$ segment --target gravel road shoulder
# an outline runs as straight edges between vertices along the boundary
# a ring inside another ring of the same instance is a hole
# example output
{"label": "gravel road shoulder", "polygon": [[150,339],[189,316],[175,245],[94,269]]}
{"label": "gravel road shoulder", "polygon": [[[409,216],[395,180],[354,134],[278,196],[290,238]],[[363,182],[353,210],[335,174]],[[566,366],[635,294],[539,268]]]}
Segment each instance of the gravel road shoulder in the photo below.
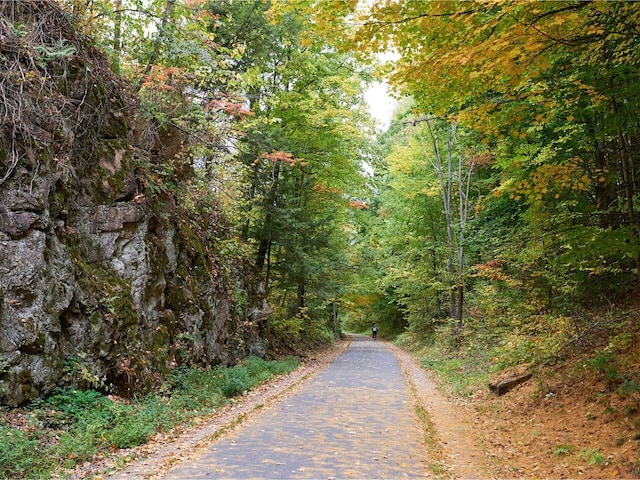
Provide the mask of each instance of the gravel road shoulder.
{"label": "gravel road shoulder", "polygon": [[429,441],[431,449],[438,453],[437,464],[431,467],[448,478],[495,478],[490,462],[484,452],[481,441],[475,434],[477,420],[473,410],[464,405],[452,402],[439,392],[435,382],[429,377],[429,373],[421,367],[412,355],[392,344],[388,344],[390,350],[394,353],[400,364],[402,370],[420,408],[424,409],[425,414],[422,418],[424,427],[432,438]]}

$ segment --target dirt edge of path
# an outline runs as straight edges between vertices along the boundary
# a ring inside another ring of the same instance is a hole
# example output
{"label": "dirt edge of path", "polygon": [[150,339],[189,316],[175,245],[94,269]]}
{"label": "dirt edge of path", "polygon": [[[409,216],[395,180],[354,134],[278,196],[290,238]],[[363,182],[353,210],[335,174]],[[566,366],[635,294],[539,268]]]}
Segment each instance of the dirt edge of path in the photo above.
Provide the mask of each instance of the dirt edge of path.
{"label": "dirt edge of path", "polygon": [[[351,343],[351,337],[337,342],[319,355],[306,361],[288,375],[279,377],[256,388],[221,408],[211,415],[197,419],[197,425],[178,429],[169,434],[159,434],[151,441],[136,448],[123,451],[105,460],[99,465],[93,465],[76,474],[71,478],[108,478],[112,480],[126,479],[131,480],[153,480],[158,479],[180,464],[195,457],[212,442],[228,431],[241,424],[253,414],[294,392],[296,388],[314,376],[349,347]],[[125,467],[121,466],[124,462],[129,462]]]}
{"label": "dirt edge of path", "polygon": [[482,442],[474,432],[475,427],[471,424],[469,419],[473,417],[473,412],[469,412],[466,407],[452,402],[438,390],[436,383],[429,377],[429,373],[419,365],[418,361],[409,353],[387,341],[388,346],[397,359],[413,394],[418,406],[426,412],[426,418],[422,419],[429,436],[436,435],[436,439],[431,438],[428,442],[432,450],[435,450],[434,460],[438,463],[432,466],[436,475],[443,474],[449,478],[477,479],[482,478],[496,478],[488,458],[484,453]]}

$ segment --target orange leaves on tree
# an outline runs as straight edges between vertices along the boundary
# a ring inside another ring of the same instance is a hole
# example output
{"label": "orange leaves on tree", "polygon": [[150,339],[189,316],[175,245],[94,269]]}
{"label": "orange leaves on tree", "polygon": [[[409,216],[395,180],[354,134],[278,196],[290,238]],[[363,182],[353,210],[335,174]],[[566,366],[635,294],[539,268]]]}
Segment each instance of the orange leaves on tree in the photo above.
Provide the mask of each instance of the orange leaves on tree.
{"label": "orange leaves on tree", "polygon": [[526,196],[531,201],[541,201],[550,195],[554,198],[559,198],[562,192],[566,190],[577,191],[587,191],[591,183],[591,178],[582,172],[582,159],[575,158],[561,165],[546,164],[539,167],[531,174],[529,179],[525,179],[516,183],[513,190],[510,194],[510,198],[520,200],[522,196]]}
{"label": "orange leaves on tree", "polygon": [[343,193],[339,189],[331,187],[330,187],[321,183],[317,183],[312,186],[312,191],[320,193],[330,194],[335,195]]}
{"label": "orange leaves on tree", "polygon": [[270,153],[264,153],[258,158],[254,162],[255,165],[257,165],[263,160],[269,161],[274,164],[280,162],[288,165],[291,167],[297,167],[295,166],[304,167],[309,164],[303,160],[305,159],[298,158],[294,158],[292,153],[281,151],[273,151]]}
{"label": "orange leaves on tree", "polygon": [[[515,123],[509,101],[522,99],[534,93],[541,75],[553,68],[550,59],[556,52],[568,50],[568,40],[598,34],[587,13],[597,8],[590,2],[569,2],[489,1],[465,1],[429,2],[418,0],[406,0],[402,2],[373,2],[369,17],[360,22],[353,41],[358,46],[365,45],[373,49],[385,47],[392,41],[400,57],[390,68],[391,82],[413,96],[433,113],[444,114],[458,107],[463,112],[458,120],[485,133],[498,134],[497,130]],[[517,131],[516,138],[526,137],[522,131]],[[539,122],[550,116],[546,114],[535,121]],[[588,94],[595,97],[597,93],[591,90]],[[541,93],[548,94],[545,87]]]}
{"label": "orange leaves on tree", "polygon": [[218,111],[223,111],[230,115],[238,117],[242,119],[255,115],[244,103],[240,102],[233,102],[228,100],[212,99],[205,107],[205,111],[211,110]]}
{"label": "orange leaves on tree", "polygon": [[151,69],[149,74],[145,76],[142,86],[142,88],[161,91],[176,92],[182,92],[186,86],[190,84],[189,78],[185,72],[179,68],[175,67],[165,67],[157,65]]}
{"label": "orange leaves on tree", "polygon": [[504,274],[503,269],[505,262],[501,260],[493,260],[486,263],[476,265],[476,272],[474,276],[483,278],[494,281],[504,280],[506,278]]}
{"label": "orange leaves on tree", "polygon": [[368,210],[369,206],[363,201],[359,200],[350,200],[348,203],[350,208],[357,210]]}
{"label": "orange leaves on tree", "polygon": [[581,93],[586,94],[590,98],[592,103],[597,106],[601,103],[606,100],[606,96],[596,90],[593,86],[586,84],[580,80],[574,80],[573,84]]}
{"label": "orange leaves on tree", "polygon": [[193,8],[203,6],[205,6],[207,2],[206,0],[183,0],[183,1],[187,7]]}

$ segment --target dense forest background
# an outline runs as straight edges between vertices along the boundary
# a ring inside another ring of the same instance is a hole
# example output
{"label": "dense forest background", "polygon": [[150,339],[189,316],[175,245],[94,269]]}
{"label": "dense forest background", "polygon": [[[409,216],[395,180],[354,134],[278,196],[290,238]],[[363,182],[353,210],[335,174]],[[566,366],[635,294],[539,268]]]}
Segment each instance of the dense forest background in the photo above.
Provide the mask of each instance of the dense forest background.
{"label": "dense forest background", "polygon": [[[169,188],[213,198],[224,210],[234,234],[230,247],[249,252],[264,275],[274,313],[269,328],[288,340],[328,336],[340,322],[349,329],[368,330],[375,320],[388,337],[406,331],[427,343],[441,333],[459,345],[467,335],[480,334],[501,365],[552,358],[581,342],[609,346],[609,333],[624,345],[625,331],[616,312],[635,298],[640,261],[638,206],[638,6],[632,2],[376,2],[368,8],[365,2],[160,1],[64,2],[79,24],[112,59],[113,68],[137,86],[141,114],[187,133],[190,150],[183,162],[196,170],[197,181],[181,182],[176,164],[167,164],[151,188]],[[364,111],[363,88],[376,75],[388,81],[401,101],[390,129],[378,133]],[[394,58],[382,66],[375,62],[381,52]]]}
{"label": "dense forest background", "polygon": [[187,195],[186,201],[210,199],[198,208],[218,208],[229,222],[228,248],[232,255],[250,258],[264,278],[272,313],[266,333],[274,343],[310,345],[329,342],[338,330],[338,302],[348,287],[352,271],[348,251],[355,210],[365,207],[359,199],[368,194],[361,162],[371,156],[374,131],[361,94],[372,74],[349,53],[332,47],[329,40],[308,30],[309,15],[291,11],[276,19],[272,3],[259,1],[160,1],[127,4],[122,2],[67,2],[67,7],[113,61],[114,68],[136,85],[140,100],[140,116],[178,130],[184,135],[184,162],[194,175],[182,180],[175,162],[162,165],[154,188],[175,190]]}
{"label": "dense forest background", "polygon": [[[129,110],[135,129],[137,194],[150,206],[174,201],[177,209],[156,212],[156,220],[174,216],[187,245],[196,238],[210,278],[223,275],[232,285],[235,265],[254,265],[253,281],[268,302],[270,315],[257,326],[275,353],[326,343],[343,329],[366,332],[377,321],[384,337],[451,346],[452,353],[471,343],[489,353],[491,368],[554,361],[576,348],[600,348],[602,354],[628,346],[640,270],[638,199],[638,115],[639,7],[633,2],[368,2],[348,1],[65,0],[58,3],[81,36],[109,58],[111,70],[123,80],[135,105]],[[399,101],[391,127],[381,132],[369,115],[363,91],[373,80],[387,81]],[[32,48],[34,65],[44,72],[78,54],[63,32],[56,43]],[[16,42],[32,34],[5,5],[3,25]],[[224,287],[236,313],[250,306],[249,286]],[[21,166],[18,151],[4,155],[1,176],[3,183]],[[23,73],[23,81],[33,86],[36,73]]]}

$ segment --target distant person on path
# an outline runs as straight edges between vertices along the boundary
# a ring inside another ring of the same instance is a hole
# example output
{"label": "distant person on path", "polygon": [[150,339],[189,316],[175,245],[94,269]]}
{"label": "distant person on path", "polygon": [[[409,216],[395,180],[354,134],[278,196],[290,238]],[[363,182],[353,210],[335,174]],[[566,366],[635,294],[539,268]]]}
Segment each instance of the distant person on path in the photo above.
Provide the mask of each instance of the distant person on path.
{"label": "distant person on path", "polygon": [[374,341],[377,339],[377,333],[378,329],[376,324],[374,324],[372,328],[372,337]]}

